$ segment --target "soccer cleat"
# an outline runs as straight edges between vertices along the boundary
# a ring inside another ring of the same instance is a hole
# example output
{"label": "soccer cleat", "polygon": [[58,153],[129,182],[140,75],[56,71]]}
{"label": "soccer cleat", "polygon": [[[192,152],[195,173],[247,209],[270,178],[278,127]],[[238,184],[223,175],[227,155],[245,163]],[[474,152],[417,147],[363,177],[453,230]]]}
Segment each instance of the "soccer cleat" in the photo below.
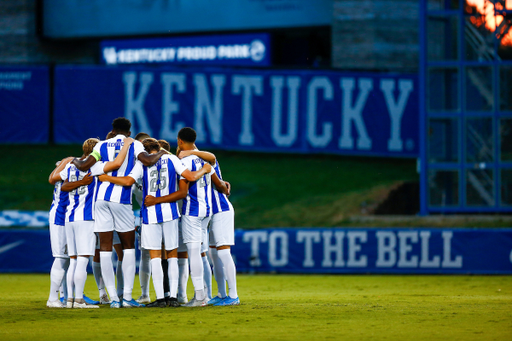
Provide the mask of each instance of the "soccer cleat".
{"label": "soccer cleat", "polygon": [[60,300],[50,301],[48,299],[46,306],[49,308],[66,308],[66,305],[61,302]]}
{"label": "soccer cleat", "polygon": [[208,305],[214,305],[220,302],[226,298],[222,298],[218,296],[215,296],[215,297],[211,299],[208,301]]}
{"label": "soccer cleat", "polygon": [[67,301],[65,297],[61,297],[60,300],[61,303],[66,304],[66,300]]}
{"label": "soccer cleat", "polygon": [[68,298],[67,301],[66,308],[73,308],[73,298]]}
{"label": "soccer cleat", "polygon": [[146,295],[141,295],[136,301],[141,304],[147,304],[151,303],[150,297]]}
{"label": "soccer cleat", "polygon": [[101,296],[100,299],[100,304],[110,304],[110,301],[107,295],[108,294],[105,294]]}
{"label": "soccer cleat", "polygon": [[219,301],[216,305],[215,303],[214,306],[227,306],[240,305],[240,301],[238,297],[236,298],[231,298],[228,296],[220,302]]}
{"label": "soccer cleat", "polygon": [[73,308],[83,308],[87,309],[92,308],[100,308],[98,307],[100,306],[96,305],[86,304],[88,303],[84,300],[86,299],[76,299],[73,305]]}
{"label": "soccer cleat", "polygon": [[179,296],[179,294],[177,299],[179,304],[183,305],[184,304],[188,303],[188,300],[186,296]]}
{"label": "soccer cleat", "polygon": [[144,304],[140,304],[136,301],[133,299],[132,299],[129,301],[128,301],[125,299],[123,299],[122,304],[123,307],[128,308],[136,307],[137,308],[146,306]]}
{"label": "soccer cleat", "polygon": [[100,304],[100,302],[95,300],[92,300],[92,299],[88,297],[84,294],[83,296],[83,300],[84,299],[86,304],[92,305],[96,305]]}
{"label": "soccer cleat", "polygon": [[187,303],[182,306],[185,307],[203,307],[208,305],[208,298],[206,298],[202,300],[197,300],[195,297]]}
{"label": "soccer cleat", "polygon": [[146,305],[144,306],[150,308],[154,308],[158,307],[159,308],[163,308],[167,307],[165,299],[157,299],[157,300]]}
{"label": "soccer cleat", "polygon": [[166,303],[168,307],[179,307],[181,306],[177,299],[178,298],[172,297],[166,297]]}
{"label": "soccer cleat", "polygon": [[110,308],[121,308],[121,305],[119,301],[112,301],[110,304]]}

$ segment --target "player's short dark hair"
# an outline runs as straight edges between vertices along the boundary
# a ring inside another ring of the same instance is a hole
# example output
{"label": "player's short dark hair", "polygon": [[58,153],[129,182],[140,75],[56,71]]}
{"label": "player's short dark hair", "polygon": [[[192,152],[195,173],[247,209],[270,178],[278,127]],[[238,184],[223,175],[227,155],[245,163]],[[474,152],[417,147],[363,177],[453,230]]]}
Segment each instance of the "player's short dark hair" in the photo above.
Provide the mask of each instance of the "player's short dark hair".
{"label": "player's short dark hair", "polygon": [[159,142],[156,139],[152,138],[147,138],[142,141],[143,146],[146,151],[146,152],[150,153],[153,151],[159,151],[161,147],[160,146]]}
{"label": "player's short dark hair", "polygon": [[189,127],[184,127],[186,128],[182,128],[178,133],[178,139],[179,137],[182,141],[190,143],[194,143],[196,139],[197,135],[194,129]]}
{"label": "player's short dark hair", "polygon": [[119,117],[115,119],[114,119],[112,123],[113,130],[111,131],[116,132],[122,132],[126,133],[130,132],[131,126],[131,121],[123,117]]}
{"label": "player's short dark hair", "polygon": [[148,138],[150,138],[150,135],[144,132],[139,132],[135,137],[134,139],[141,142],[145,139]]}
{"label": "player's short dark hair", "polygon": [[161,139],[159,140],[158,141],[159,145],[160,143],[161,148],[165,149],[166,151],[170,152],[170,145],[166,140],[162,139]]}

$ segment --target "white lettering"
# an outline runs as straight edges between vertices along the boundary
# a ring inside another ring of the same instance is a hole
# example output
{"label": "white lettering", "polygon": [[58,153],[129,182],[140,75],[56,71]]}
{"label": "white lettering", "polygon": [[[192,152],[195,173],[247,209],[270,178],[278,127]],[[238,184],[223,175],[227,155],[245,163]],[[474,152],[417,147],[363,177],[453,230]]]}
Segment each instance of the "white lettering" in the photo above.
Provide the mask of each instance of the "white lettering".
{"label": "white lettering", "polygon": [[320,243],[320,232],[316,231],[299,231],[297,234],[297,243],[301,243],[304,242],[305,249],[304,250],[305,257],[303,263],[303,267],[314,267],[315,263],[313,259],[313,242]]}
{"label": "white lettering", "polygon": [[324,258],[322,262],[322,267],[333,267],[333,263],[331,259],[331,253],[336,253],[336,259],[334,263],[334,267],[344,267],[345,265],[343,258],[343,240],[345,233],[344,231],[335,231],[334,233],[336,241],[335,244],[331,244],[332,231],[323,231],[322,234],[324,243],[323,244],[324,254]]}
{"label": "white lettering", "polygon": [[[275,231],[270,233],[269,240],[269,265],[276,267],[280,267],[284,266],[288,264],[288,234],[283,231]],[[279,258],[277,256],[277,248],[278,240],[280,240],[281,247],[280,251],[281,251]]]}
{"label": "white lettering", "polygon": [[347,233],[348,245],[348,254],[347,267],[367,267],[367,255],[362,255],[358,260],[357,253],[361,251],[361,244],[356,241],[358,240],[362,243],[367,243],[367,231],[352,231]]}
{"label": "white lettering", "polygon": [[239,137],[239,145],[254,145],[254,137],[252,133],[252,112],[253,107],[252,103],[253,93],[260,96],[263,95],[263,76],[247,76],[235,75],[233,78],[232,93],[236,95],[242,93],[243,97],[242,102],[242,131]]}
{"label": "white lettering", "polygon": [[257,267],[261,266],[261,260],[259,256],[259,246],[260,242],[267,242],[268,235],[266,231],[253,231],[244,233],[243,238],[243,242],[247,243],[250,242],[251,244],[251,253],[250,266]]}
{"label": "white lettering", "polygon": [[309,142],[313,147],[322,148],[328,145],[332,138],[332,123],[323,123],[322,135],[317,135],[317,101],[318,103],[317,94],[317,90],[323,89],[324,100],[333,100],[333,88],[331,83],[327,77],[314,77],[308,85],[308,97],[307,99],[308,103],[307,112],[307,137]]}
{"label": "white lettering", "polygon": [[395,249],[396,245],[396,237],[394,232],[388,231],[379,231],[375,233],[378,240],[378,258],[376,262],[376,267],[393,267],[396,262],[396,253]]}
{"label": "white lettering", "polygon": [[211,142],[215,144],[220,144],[222,141],[222,126],[223,104],[223,90],[226,79],[225,75],[213,75],[210,77],[214,87],[213,106],[209,94],[206,77],[204,74],[194,74],[193,78],[194,80],[196,98],[195,99],[195,128],[197,135],[197,142],[201,143],[206,141],[206,133],[203,125],[204,123],[204,114],[205,110],[209,128]]}
{"label": "white lettering", "polygon": [[[412,251],[412,247],[411,243],[414,243],[418,243],[418,235],[417,231],[400,231],[398,233],[400,249],[400,256],[398,261],[397,266],[402,268],[405,267],[418,267],[418,256],[412,256],[408,260],[408,253]],[[411,244],[408,242],[410,240]]]}
{"label": "white lettering", "polygon": [[282,90],[284,83],[284,77],[280,76],[272,76],[270,82],[272,89],[272,138],[278,147],[288,147],[294,144],[297,138],[298,127],[297,123],[298,119],[298,92],[300,85],[300,77],[287,77],[288,97],[287,133],[281,135],[282,125]]}
{"label": "white lettering", "polygon": [[160,133],[160,138],[168,140],[176,140],[179,131],[186,125],[182,122],[176,122],[176,128],[172,129],[172,115],[179,113],[179,102],[173,100],[173,84],[175,87],[177,92],[181,93],[185,93],[185,84],[186,76],[182,73],[162,73],[161,78],[161,82],[163,85],[163,97],[162,104],[163,102],[162,114],[162,123]]}
{"label": "white lettering", "polygon": [[401,139],[401,122],[405,107],[408,100],[409,96],[413,89],[413,84],[412,80],[399,80],[399,86],[400,94],[397,102],[395,102],[393,93],[395,89],[395,80],[389,79],[382,79],[380,83],[380,88],[384,95],[391,121],[391,126],[390,138],[388,141],[388,151],[403,151],[403,142]]}
{"label": "white lettering", "polygon": [[[123,81],[125,85],[125,117],[132,122],[132,133],[136,134],[139,130],[145,132],[152,136],[152,131],[149,126],[144,108],[144,105],[149,88],[153,81],[153,74],[148,72],[141,72],[140,79],[141,85],[137,96],[135,99],[135,84],[137,77],[137,72],[125,72],[123,75]],[[134,128],[135,118],[137,118],[139,128],[138,130]]]}
{"label": "white lettering", "polygon": [[421,231],[420,233],[421,243],[421,255],[420,268],[439,268],[440,264],[440,256],[434,256],[431,261],[430,259],[429,261],[429,241],[431,233],[430,231]]}
{"label": "white lettering", "polygon": [[442,232],[443,242],[443,256],[442,267],[445,268],[462,268],[462,256],[456,256],[455,259],[451,259],[451,241],[453,236],[453,232],[451,231],[444,231],[446,232]]}

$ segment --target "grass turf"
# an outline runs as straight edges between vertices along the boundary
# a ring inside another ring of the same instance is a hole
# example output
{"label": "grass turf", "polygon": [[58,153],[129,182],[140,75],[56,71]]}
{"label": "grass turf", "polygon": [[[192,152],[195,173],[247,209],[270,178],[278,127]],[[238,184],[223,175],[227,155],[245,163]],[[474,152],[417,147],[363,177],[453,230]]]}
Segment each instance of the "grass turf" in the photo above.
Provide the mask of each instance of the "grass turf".
{"label": "grass turf", "polygon": [[[351,214],[361,212],[361,202],[371,203],[387,187],[400,181],[417,180],[415,159],[403,159],[348,157],[328,155],[303,155],[250,153],[215,151],[222,168],[224,178],[231,182],[233,188],[231,200],[236,210],[236,227],[243,228],[313,226],[345,226],[350,223],[345,219]],[[0,210],[48,210],[51,204],[53,187],[47,181],[56,161],[71,155],[77,156],[81,155],[81,145],[60,145],[56,146],[40,145],[22,146],[0,145],[3,167],[0,176]]]}
{"label": "grass turf", "polygon": [[[512,340],[512,288],[508,276],[401,276],[339,275],[238,275],[238,285],[242,306],[233,307],[126,309],[111,309],[107,307],[91,310],[49,309],[45,307],[49,286],[49,275],[35,275],[1,274],[0,279],[0,340],[51,340],[70,339],[89,340],[112,339],[117,340],[148,339],[209,340],[227,339],[231,340],[308,340],[315,339],[340,340]],[[85,292],[94,298],[97,294],[93,276],[89,276]],[[141,293],[136,284],[134,296]]]}

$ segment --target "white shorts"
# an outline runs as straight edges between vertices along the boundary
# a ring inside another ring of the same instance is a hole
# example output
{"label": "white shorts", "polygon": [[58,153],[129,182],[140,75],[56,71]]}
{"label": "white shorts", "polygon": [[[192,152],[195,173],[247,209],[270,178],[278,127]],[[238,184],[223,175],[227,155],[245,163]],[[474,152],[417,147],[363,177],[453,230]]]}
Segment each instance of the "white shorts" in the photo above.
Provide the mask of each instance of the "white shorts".
{"label": "white shorts", "polygon": [[58,258],[69,258],[67,251],[67,242],[66,237],[65,226],[50,223],[49,226],[50,238],[52,253],[53,257]]}
{"label": "white shorts", "polygon": [[201,253],[208,253],[209,243],[209,237],[208,230],[206,229],[202,231],[203,236],[202,237],[201,249]]}
{"label": "white shorts", "polygon": [[[113,235],[113,245],[120,244],[121,244],[119,236],[116,230],[115,232],[114,230]],[[100,250],[100,244],[99,235],[96,231],[95,233],[96,237],[96,249],[99,250]]]}
{"label": "white shorts", "polygon": [[66,236],[68,247],[68,252],[69,256],[90,256],[94,255],[95,251],[96,237],[94,233],[94,221],[79,221],[75,222],[67,222],[65,226],[66,232]]}
{"label": "white shorts", "polygon": [[181,230],[183,237],[183,241],[185,244],[193,242],[201,243],[204,238],[203,231],[207,231],[208,224],[210,220],[210,217],[196,217],[184,215],[181,218]]}
{"label": "white shorts", "polygon": [[132,205],[116,203],[102,200],[97,200],[95,207],[95,223],[94,232],[107,232],[111,231],[124,232],[129,232],[135,229],[134,225],[135,219],[132,209]]}
{"label": "white shorts", "polygon": [[173,250],[178,248],[178,219],[170,221],[161,223],[153,224],[144,224],[141,231],[142,247],[147,250],[162,250],[162,242],[163,242],[167,251]]}
{"label": "white shorts", "polygon": [[230,211],[221,212],[214,214],[211,219],[210,226],[210,246],[214,246],[217,247],[229,245],[234,245],[234,210],[228,210]]}

